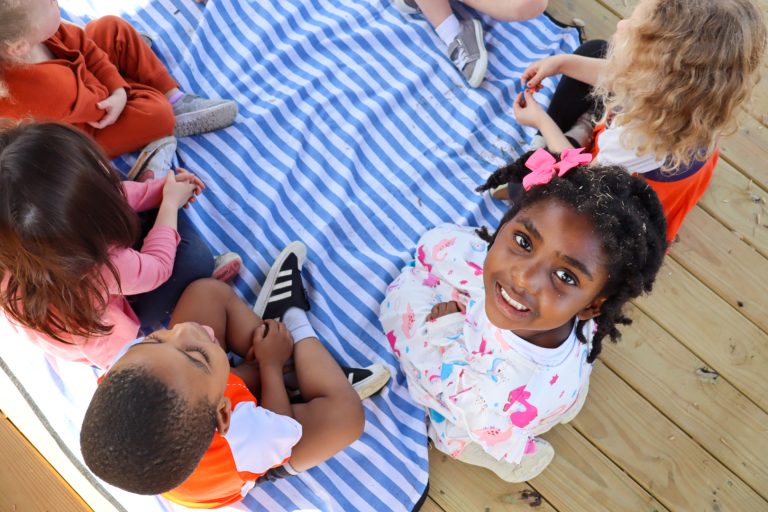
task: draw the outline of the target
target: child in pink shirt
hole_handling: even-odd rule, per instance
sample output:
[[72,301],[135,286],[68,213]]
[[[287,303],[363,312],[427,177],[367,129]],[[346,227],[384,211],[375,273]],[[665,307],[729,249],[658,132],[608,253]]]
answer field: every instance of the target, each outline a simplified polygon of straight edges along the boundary
[[[198,178],[185,171],[145,183],[122,182],[99,147],[89,138],[73,128],[57,123],[21,124],[0,134],[0,247],[0,270],[2,277],[0,288],[0,321],[10,322],[18,333],[53,356],[106,368],[125,343],[137,337],[141,325],[148,327],[162,320],[173,307],[184,288],[193,280],[211,275],[213,264],[212,254],[190,227],[185,226],[177,210],[192,203],[205,186]],[[142,222],[151,225],[142,233]]]

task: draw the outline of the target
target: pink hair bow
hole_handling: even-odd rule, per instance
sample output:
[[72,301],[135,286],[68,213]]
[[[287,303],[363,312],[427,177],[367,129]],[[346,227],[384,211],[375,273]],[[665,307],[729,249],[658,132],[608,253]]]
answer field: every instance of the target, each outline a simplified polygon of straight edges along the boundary
[[557,161],[554,156],[544,149],[540,148],[531,155],[524,165],[533,172],[525,176],[522,181],[523,186],[526,191],[530,190],[534,186],[548,184],[555,175],[562,176],[571,169],[580,165],[587,164],[592,161],[592,155],[588,153],[582,153],[585,148],[569,149],[565,149],[561,154],[561,160]]

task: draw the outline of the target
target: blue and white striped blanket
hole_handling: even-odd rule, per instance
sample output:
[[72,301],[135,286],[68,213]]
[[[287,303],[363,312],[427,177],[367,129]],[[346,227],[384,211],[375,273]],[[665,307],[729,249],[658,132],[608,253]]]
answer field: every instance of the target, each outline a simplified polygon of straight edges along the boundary
[[[363,366],[378,360],[398,369],[376,317],[385,288],[411,256],[416,240],[427,228],[445,222],[494,226],[503,213],[495,203],[473,191],[493,169],[519,154],[532,132],[521,129],[512,116],[512,102],[520,89],[519,74],[532,61],[554,53],[570,52],[579,44],[576,30],[562,28],[544,16],[526,23],[500,23],[483,17],[490,59],[487,77],[481,88],[470,90],[444,55],[439,41],[422,17],[403,17],[388,0],[209,0],[205,5],[186,0],[124,0],[116,3],[93,0],[61,0],[65,18],[81,23],[107,13],[120,14],[154,37],[154,48],[186,91],[236,100],[241,109],[236,124],[226,130],[179,140],[179,163],[201,176],[209,187],[189,214],[215,251],[233,250],[242,254],[245,267],[235,286],[251,303],[274,257],[289,240],[302,240],[310,250],[305,276],[312,305],[311,320],[322,340],[342,364]],[[235,510],[411,510],[425,492],[428,476],[424,411],[411,402],[401,373],[385,390],[365,404],[367,424],[363,438],[331,460],[299,477],[259,486]],[[79,457],[77,428],[94,386],[92,370],[48,361],[31,349],[12,348],[4,338],[0,355],[75,457]],[[125,510],[166,510],[170,506],[156,498],[133,496],[101,484]],[[540,98],[546,103],[555,83],[548,80]],[[131,158],[117,163],[127,167]],[[469,15],[459,6],[459,16]]]

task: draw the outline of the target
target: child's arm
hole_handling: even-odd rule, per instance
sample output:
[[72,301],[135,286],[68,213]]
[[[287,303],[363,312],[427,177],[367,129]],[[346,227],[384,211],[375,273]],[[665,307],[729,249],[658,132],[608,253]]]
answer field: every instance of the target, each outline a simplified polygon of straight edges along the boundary
[[100,129],[113,124],[121,114],[127,101],[127,92],[130,88],[129,84],[120,74],[116,66],[109,60],[108,55],[91,40],[80,27],[67,23],[62,23],[59,33],[63,41],[67,46],[76,48],[82,53],[86,69],[110,92],[110,96],[97,103],[96,107],[104,111],[103,117],[97,121],[87,123],[96,128]]
[[[527,90],[517,96],[513,109],[517,120],[521,125],[537,128],[543,136],[550,151],[559,152],[573,147],[555,122],[533,97],[533,93]],[[524,94],[525,100],[525,107],[521,103],[521,99]]]
[[176,248],[180,240],[177,231],[178,209],[192,201],[200,189],[199,179],[185,172],[178,175],[169,173],[163,183],[163,198],[153,227],[145,237],[140,252],[127,248],[116,249],[111,254],[111,261],[120,274],[119,293],[130,295],[147,292],[155,289],[170,277],[175,259]]
[[529,65],[522,75],[520,81],[530,89],[537,91],[542,87],[541,83],[546,77],[562,74],[579,81],[595,86],[604,70],[606,63],[605,59],[595,58],[569,54],[560,54],[542,59]]
[[283,379],[283,367],[293,353],[293,341],[289,332],[285,325],[274,320],[267,320],[255,329],[253,341],[253,355],[259,366],[260,381],[261,387],[260,406],[278,414],[293,417],[293,413]]

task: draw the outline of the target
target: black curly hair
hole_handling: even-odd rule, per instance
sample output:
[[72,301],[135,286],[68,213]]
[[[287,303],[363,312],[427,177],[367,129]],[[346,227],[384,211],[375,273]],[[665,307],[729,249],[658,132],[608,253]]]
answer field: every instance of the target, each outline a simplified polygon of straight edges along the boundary
[[193,405],[173,390],[164,382],[140,367],[132,366],[117,372],[109,372],[96,390],[85,415],[80,434],[81,451],[85,462],[94,474],[112,485],[136,494],[158,494],[172,490],[185,481],[196,467],[211,443],[216,427],[216,406],[203,401]]
[[[494,172],[485,183],[476,189],[480,192],[505,184],[509,185],[511,205],[503,217],[495,233],[491,234],[485,227],[477,231],[482,238],[492,245],[500,228],[520,212],[541,201],[549,200],[558,202],[589,218],[601,239],[603,252],[608,258],[606,265],[608,280],[600,294],[605,297],[592,341],[592,349],[588,355],[588,362],[593,362],[602,350],[602,339],[607,336],[616,343],[621,335],[616,325],[629,325],[632,321],[621,311],[628,300],[650,291],[667,249],[666,222],[661,204],[654,191],[641,178],[632,176],[621,166],[578,166],[560,177],[556,176],[546,185],[534,186],[528,191],[524,190],[521,183],[524,176],[530,172],[524,165],[531,153],[530,151],[514,162]],[[576,332],[581,343],[588,343],[583,331],[586,321],[578,320]]]

